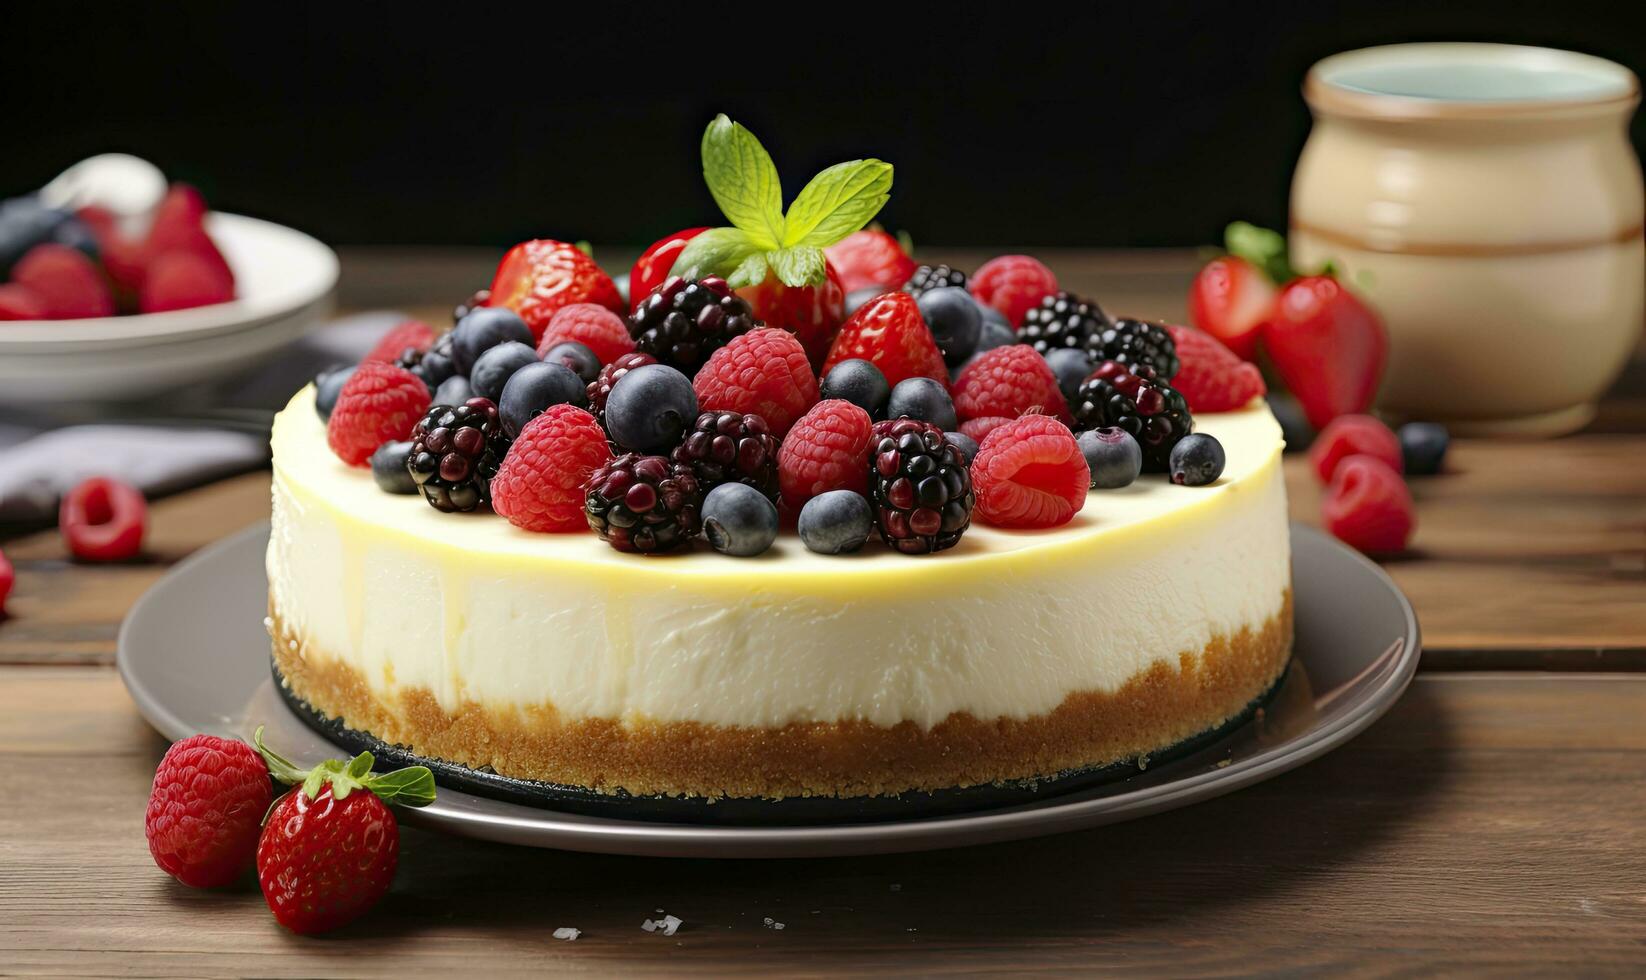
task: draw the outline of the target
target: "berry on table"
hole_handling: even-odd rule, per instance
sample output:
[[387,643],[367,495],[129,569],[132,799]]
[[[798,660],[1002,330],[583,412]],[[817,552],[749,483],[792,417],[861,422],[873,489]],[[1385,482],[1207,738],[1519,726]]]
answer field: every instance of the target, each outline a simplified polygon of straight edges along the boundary
[[1331,276],[1304,276],[1285,284],[1276,300],[1273,313],[1260,328],[1263,348],[1287,388],[1302,407],[1312,427],[1320,430],[1335,416],[1366,412],[1377,392],[1388,350],[1388,338],[1378,314]]
[[794,335],[777,328],[760,328],[738,337],[713,354],[692,382],[702,411],[728,411],[762,416],[775,438],[783,439],[796,421],[819,400],[818,385],[803,345]]
[[14,567],[3,551],[0,551],[0,620],[4,620],[6,613],[6,602],[15,583],[15,571]]
[[945,431],[955,429],[958,423],[954,404],[946,387],[940,382],[924,377],[915,377],[904,380],[891,390],[885,414],[890,418],[908,417],[933,423]]
[[70,319],[113,316],[116,312],[113,298],[103,275],[94,262],[82,252],[69,246],[50,242],[32,247],[12,269],[12,281],[31,291],[41,301],[48,319]]
[[778,511],[772,499],[753,487],[740,483],[723,483],[708,490],[702,508],[703,533],[710,546],[720,553],[740,557],[752,557],[766,552],[776,540],[779,524]]
[[1059,292],[1056,275],[1039,260],[1027,255],[1002,255],[985,262],[971,277],[968,287],[973,296],[981,303],[1002,313],[1011,325],[1021,324],[1028,311],[1040,305],[1044,298]]
[[1091,480],[1087,461],[1072,432],[1062,423],[1044,415],[1026,415],[995,429],[983,443],[970,469],[977,496],[977,518],[996,526],[1020,528],[1046,528],[1064,525],[1083,507]]
[[844,400],[830,399],[818,403],[796,422],[779,447],[779,478],[783,501],[791,511],[799,510],[812,498],[834,490],[844,490],[860,494],[866,493],[868,456],[874,424],[865,409]]
[[690,280],[676,276],[670,278],[640,301],[628,322],[628,331],[633,340],[633,349],[653,356],[661,363],[675,368],[691,376],[718,350],[735,338],[763,325],[753,315],[748,303],[733,293],[726,281],[718,277]]
[[935,265],[919,265],[902,287],[904,292],[916,297],[928,290],[947,287],[966,288],[968,279],[964,272],[954,269],[945,263]]
[[457,322],[451,332],[452,358],[458,372],[466,375],[470,373],[479,357],[488,350],[506,342],[517,342],[531,346],[535,342],[531,330],[514,310],[501,307],[486,306],[476,309]]
[[133,558],[140,552],[146,528],[147,508],[143,494],[133,486],[113,478],[93,477],[79,483],[62,498],[59,508],[59,529],[71,554],[83,561],[118,561]]
[[775,503],[780,491],[778,467],[778,445],[761,416],[731,412],[703,412],[670,456],[673,462],[689,465],[697,477],[699,488],[706,493],[723,484],[735,482],[750,486]]
[[496,345],[479,356],[469,374],[470,385],[475,395],[495,402],[500,399],[505,385],[516,372],[530,364],[539,363],[536,351],[528,344],[511,341]]
[[1168,470],[1171,482],[1178,485],[1191,486],[1204,486],[1212,484],[1221,476],[1225,466],[1225,454],[1221,443],[1213,436],[1203,433],[1190,433],[1177,442],[1171,451]]
[[561,341],[540,349],[540,359],[546,362],[561,364],[574,372],[585,386],[597,379],[602,366],[600,358],[585,344],[575,341]]
[[893,290],[901,288],[915,272],[916,264],[906,253],[897,238],[878,228],[867,228],[854,232],[838,242],[824,249],[827,260],[837,271],[843,288],[849,292],[870,288]]
[[404,439],[430,405],[430,393],[423,381],[410,371],[388,364],[370,362],[359,365],[343,386],[327,423],[327,444],[343,462],[356,467],[365,466],[372,452],[385,441]]
[[1065,291],[1058,291],[1043,297],[1038,304],[1026,310],[1018,324],[1016,342],[1030,345],[1042,355],[1059,348],[1087,349],[1095,336],[1112,321],[1096,302]]
[[889,292],[873,298],[847,320],[836,337],[823,366],[824,375],[830,373],[835,366],[849,359],[864,359],[875,365],[891,386],[910,377],[922,376],[945,382],[948,377],[946,364],[934,338],[921,316],[915,299],[905,292]]
[[661,457],[626,453],[594,469],[585,484],[584,503],[587,525],[616,550],[624,552],[661,553],[683,546],[699,533],[702,496],[691,467]]
[[1265,400],[1281,429],[1285,443],[1284,452],[1288,454],[1308,450],[1316,437],[1316,433],[1308,421],[1303,409],[1295,398],[1283,391],[1272,391],[1266,396]]
[[907,418],[879,422],[874,425],[869,472],[870,498],[876,509],[876,525],[885,543],[905,554],[927,554],[955,546],[969,526],[976,500],[965,460],[944,438],[942,430],[929,423]]
[[432,347],[437,339],[436,334],[431,326],[419,320],[409,319],[396,324],[379,339],[361,360],[391,363],[396,361],[408,349],[424,351]]
[[1172,447],[1193,428],[1193,419],[1181,394],[1160,378],[1152,367],[1140,365],[1131,368],[1116,361],[1104,361],[1080,388],[1072,410],[1077,429],[1119,427],[1134,437],[1142,449],[1146,468],[1156,471],[1166,471]]
[[677,369],[662,364],[650,364],[631,369],[613,385],[605,406],[604,421],[612,441],[622,448],[639,452],[665,451],[675,446],[700,413],[699,399],[691,381]]
[[635,345],[624,317],[604,306],[594,303],[575,303],[563,307],[554,313],[537,344],[537,351],[547,359],[546,352],[559,343],[573,340],[591,351],[597,360],[596,368],[634,350]]
[[968,465],[974,460],[980,448],[978,442],[968,435],[960,431],[944,431],[944,438],[947,443],[961,452]]
[[952,366],[964,363],[975,350],[982,330],[982,314],[973,298],[963,289],[951,287],[924,290],[917,298],[917,308],[943,355],[946,364]]
[[1169,381],[1179,372],[1180,364],[1172,336],[1163,325],[1132,319],[1122,318],[1102,327],[1086,341],[1086,349],[1096,362],[1114,361],[1127,366],[1146,366],[1152,368],[1162,380]]
[[1445,427],[1437,423],[1413,422],[1401,426],[1397,433],[1402,452],[1405,472],[1412,475],[1434,475],[1442,470],[1445,456],[1449,446],[1449,434]]
[[1193,413],[1212,413],[1237,410],[1245,407],[1267,391],[1260,371],[1255,365],[1239,358],[1216,339],[1198,330],[1175,326],[1166,326],[1176,347],[1181,366],[1170,382],[1184,397]]
[[854,358],[837,363],[823,379],[820,386],[820,398],[824,400],[835,399],[845,400],[863,409],[874,419],[884,418],[891,390],[884,375],[870,361]]
[[318,373],[314,379],[316,412],[322,421],[328,421],[342,390],[356,369],[354,365],[329,368]]
[[407,464],[408,472],[428,503],[441,512],[470,512],[488,500],[490,483],[509,447],[495,404],[486,398],[477,397],[460,406],[434,405],[413,429]]
[[516,436],[490,485],[493,511],[526,531],[561,533],[585,530],[588,525],[584,510],[584,485],[593,471],[613,459],[605,434],[592,414],[568,403],[552,405],[525,424]]
[[513,247],[500,262],[490,289],[489,307],[514,309],[533,334],[527,342],[535,344],[545,332],[555,314],[564,307],[580,303],[593,303],[619,314],[625,312],[626,306],[609,276],[585,253],[573,244],[549,239],[525,241]]
[[409,441],[388,441],[379,446],[371,455],[369,463],[374,481],[382,491],[393,494],[409,495],[418,493],[418,487],[408,471],[407,464],[413,443]]
[[849,490],[831,490],[810,498],[801,509],[796,527],[803,543],[808,549],[819,554],[834,555],[852,553],[861,549],[875,528],[873,510],[862,494]]
[[1374,555],[1397,553],[1404,550],[1416,523],[1415,510],[1409,490],[1399,474],[1379,458],[1365,455],[1353,455],[1344,459],[1336,468],[1322,505],[1323,524],[1330,533],[1363,553]]
[[1336,468],[1343,459],[1356,454],[1368,455],[1379,459],[1399,474],[1404,468],[1402,446],[1396,434],[1380,421],[1370,415],[1343,415],[1334,419],[1321,430],[1309,450],[1309,459],[1318,479],[1324,484],[1331,481]]
[[1125,430],[1113,426],[1083,431],[1077,437],[1077,442],[1086,459],[1091,477],[1090,489],[1119,489],[1130,485],[1140,476],[1143,460],[1142,451],[1136,440]]
[[145,817],[145,833],[152,856],[160,869],[187,886],[202,888],[229,885],[254,864],[263,820],[274,798],[269,769],[257,751],[242,741],[198,733],[173,744],[166,752],[155,773]]
[[604,424],[605,407],[613,386],[632,369],[657,363],[656,359],[648,354],[635,352],[623,355],[603,366],[596,379],[588,384],[585,394],[590,411]]
[[1044,357],[1056,380],[1060,391],[1066,400],[1072,403],[1078,392],[1080,386],[1095,368],[1095,364],[1090,357],[1083,349],[1071,348],[1057,348],[1045,353]]
[[1045,414],[1067,419],[1068,408],[1055,375],[1042,357],[1026,344],[1016,344],[986,352],[963,371],[953,390],[955,406],[962,420],[993,416],[1012,418],[1027,414]]

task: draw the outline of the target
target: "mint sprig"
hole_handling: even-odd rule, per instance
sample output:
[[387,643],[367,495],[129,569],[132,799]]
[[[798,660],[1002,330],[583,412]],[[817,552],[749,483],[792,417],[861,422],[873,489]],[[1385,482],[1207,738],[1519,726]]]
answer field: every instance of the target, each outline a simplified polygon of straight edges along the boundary
[[721,113],[708,126],[700,145],[704,178],[718,206],[733,226],[743,231],[753,245],[768,249],[777,248],[784,238],[781,183],[773,161],[755,136]]
[[298,786],[311,799],[316,798],[323,788],[330,786],[333,798],[341,802],[358,789],[370,790],[387,804],[417,807],[427,806],[435,800],[435,784],[431,771],[424,766],[414,766],[384,773],[373,773],[373,755],[364,751],[350,760],[329,759],[307,771],[266,746],[263,741],[264,728],[259,725],[254,734],[253,743],[268,765],[271,776],[279,782]]

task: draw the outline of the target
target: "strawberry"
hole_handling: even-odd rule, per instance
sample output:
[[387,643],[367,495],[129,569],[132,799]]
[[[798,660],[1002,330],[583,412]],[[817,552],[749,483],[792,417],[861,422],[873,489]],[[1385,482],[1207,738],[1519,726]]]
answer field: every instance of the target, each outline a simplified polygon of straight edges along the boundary
[[191,186],[179,183],[172,186],[156,211],[155,218],[141,247],[146,277],[148,268],[164,254],[175,251],[193,253],[216,268],[232,287],[234,278],[232,270],[205,228],[206,205],[199,192]]
[[607,274],[585,253],[572,244],[549,239],[538,239],[520,243],[511,249],[500,262],[490,289],[488,305],[509,307],[517,312],[532,331],[534,341],[540,340],[554,314],[563,307],[576,303],[596,303],[620,314],[627,312],[615,285]]
[[827,259],[839,274],[841,285],[848,292],[875,286],[890,290],[900,289],[918,267],[896,238],[877,227],[857,231],[823,250]]
[[163,253],[150,262],[145,272],[138,298],[138,312],[147,313],[187,309],[227,302],[234,298],[234,283],[226,265],[196,250],[174,250]]
[[4,619],[6,615],[5,605],[15,582],[15,569],[2,550],[0,552],[0,620]]
[[1261,340],[1278,373],[1302,406],[1311,426],[1319,430],[1338,415],[1362,413],[1370,406],[1377,390],[1387,354],[1387,336],[1377,314],[1334,278],[1323,274],[1292,279],[1279,293],[1273,316],[1262,325]]
[[845,291],[839,277],[831,265],[825,264],[826,280],[815,286],[789,287],[773,274],[758,285],[737,289],[737,294],[749,303],[754,317],[769,326],[787,330],[800,340],[815,372],[826,356],[845,319],[844,306]]
[[915,298],[904,292],[891,292],[875,297],[863,305],[844,325],[833,343],[820,373],[824,376],[841,361],[857,358],[869,361],[878,368],[892,387],[911,377],[928,377],[947,385],[948,373],[941,353],[929,329],[920,314]]
[[650,293],[667,279],[671,268],[690,240],[709,228],[695,227],[676,232],[655,242],[642,253],[631,268],[629,284],[629,312],[633,313]]
[[13,280],[39,298],[47,319],[69,319],[112,316],[116,310],[107,281],[94,263],[84,253],[65,245],[46,243],[31,248],[13,269]]
[[1231,255],[1213,260],[1202,267],[1191,284],[1188,300],[1190,319],[1194,326],[1216,338],[1243,360],[1255,359],[1260,328],[1272,312],[1277,292],[1275,286],[1258,266],[1242,258]]
[[1239,410],[1267,391],[1261,373],[1255,365],[1242,360],[1211,336],[1201,331],[1172,325],[1165,325],[1175,344],[1180,367],[1170,384],[1183,395],[1191,411],[1196,414]]
[[137,295],[144,277],[146,262],[143,243],[126,237],[120,228],[118,218],[104,207],[92,205],[82,208],[76,213],[91,230],[98,246],[99,259],[114,286],[118,305],[125,310],[135,309]]
[[45,301],[38,293],[23,285],[16,283],[0,283],[0,321],[37,320],[47,318],[47,307]]
[[376,904],[392,883],[398,860],[398,827],[388,804],[425,807],[435,799],[435,784],[429,769],[420,766],[374,774],[372,754],[364,752],[347,762],[332,759],[306,771],[264,746],[260,727],[253,738],[274,779],[294,786],[269,811],[256,851],[257,875],[266,901],[278,922],[303,935],[330,931],[352,922]]

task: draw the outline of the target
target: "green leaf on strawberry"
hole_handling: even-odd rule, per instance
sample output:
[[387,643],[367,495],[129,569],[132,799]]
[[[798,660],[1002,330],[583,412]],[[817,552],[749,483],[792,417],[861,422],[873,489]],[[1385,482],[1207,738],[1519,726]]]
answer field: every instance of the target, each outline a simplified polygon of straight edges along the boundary
[[306,771],[266,746],[263,741],[264,728],[260,725],[254,734],[253,743],[266,762],[272,777],[279,782],[301,786],[301,791],[312,800],[326,787],[330,786],[333,798],[341,802],[357,789],[368,789],[386,803],[417,807],[426,806],[434,801],[436,787],[430,770],[422,766],[414,766],[384,773],[373,773],[373,755],[364,751],[350,760],[329,759]]
[[1286,240],[1279,232],[1257,226],[1245,221],[1237,221],[1230,224],[1225,230],[1225,243],[1228,252],[1255,265],[1277,284],[1284,284],[1297,276],[1290,264]]

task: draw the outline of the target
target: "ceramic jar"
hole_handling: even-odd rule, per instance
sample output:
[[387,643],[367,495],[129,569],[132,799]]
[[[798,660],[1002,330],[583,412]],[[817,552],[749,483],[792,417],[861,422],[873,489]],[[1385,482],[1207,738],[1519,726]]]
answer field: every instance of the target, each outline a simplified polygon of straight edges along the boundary
[[1378,405],[1393,416],[1448,422],[1462,431],[1555,434],[1583,426],[1639,341],[1646,318],[1642,174],[1625,130],[1639,99],[1639,82],[1627,69],[1599,58],[1556,50],[1492,44],[1407,44],[1352,51],[1322,60],[1308,74],[1303,92],[1316,120],[1293,179],[1290,232],[1294,263],[1306,269],[1328,260],[1379,310],[1389,331],[1391,350]]

